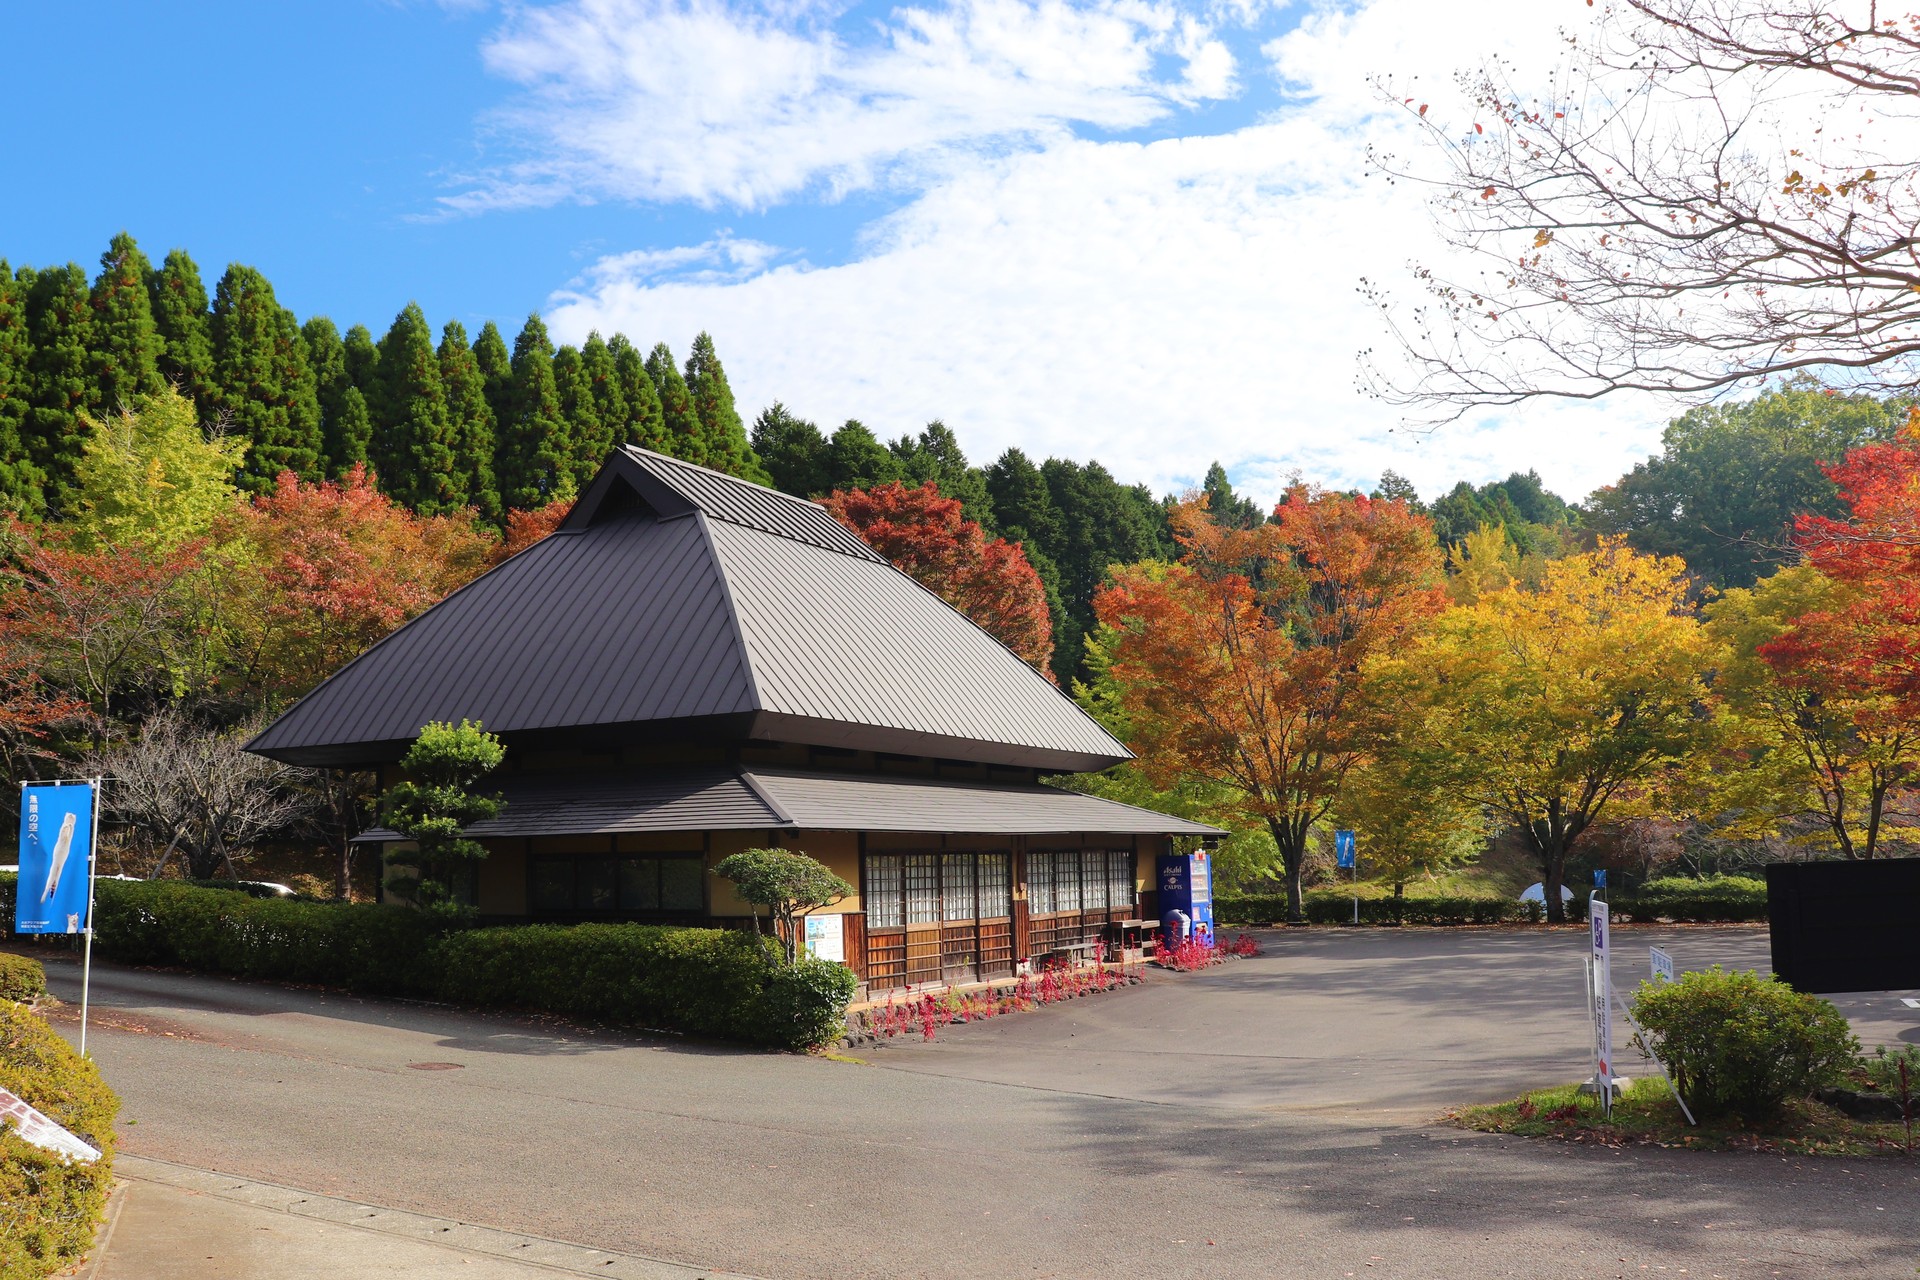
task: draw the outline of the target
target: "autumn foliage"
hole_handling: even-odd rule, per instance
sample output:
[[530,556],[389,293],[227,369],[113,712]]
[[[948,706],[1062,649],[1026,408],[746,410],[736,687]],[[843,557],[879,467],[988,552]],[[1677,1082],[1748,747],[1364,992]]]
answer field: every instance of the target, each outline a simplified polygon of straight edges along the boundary
[[254,591],[243,615],[229,617],[249,684],[272,691],[299,693],[484,569],[495,541],[465,512],[450,516],[417,516],[378,491],[364,467],[358,465],[337,482],[307,483],[284,471],[272,491],[235,510],[219,533],[233,549],[235,574]]
[[975,622],[1049,679],[1053,642],[1044,586],[1019,544],[988,537],[980,524],[964,518],[960,501],[944,497],[931,481],[914,489],[892,482],[866,490],[836,491],[821,501],[827,510],[886,559]]
[[1096,598],[1111,679],[1127,706],[1129,743],[1157,787],[1197,778],[1227,786],[1247,818],[1269,828],[1286,866],[1291,914],[1300,917],[1300,881],[1312,826],[1329,812],[1345,779],[1381,729],[1360,688],[1359,671],[1367,657],[1401,642],[1443,607],[1439,554],[1428,523],[1400,501],[1380,501],[1295,486],[1278,506],[1272,521],[1249,529],[1224,529],[1210,518],[1202,500],[1191,499],[1174,509],[1171,522],[1183,555],[1177,563],[1122,566]]
[[1852,516],[1844,521],[1806,514],[1797,521],[1795,542],[1809,563],[1830,578],[1853,589],[1844,608],[1811,612],[1762,652],[1780,671],[1799,673],[1796,678],[1841,681],[1891,696],[1901,716],[1920,717],[1920,416],[1916,416],[1898,441],[1853,450],[1844,462],[1827,468]]

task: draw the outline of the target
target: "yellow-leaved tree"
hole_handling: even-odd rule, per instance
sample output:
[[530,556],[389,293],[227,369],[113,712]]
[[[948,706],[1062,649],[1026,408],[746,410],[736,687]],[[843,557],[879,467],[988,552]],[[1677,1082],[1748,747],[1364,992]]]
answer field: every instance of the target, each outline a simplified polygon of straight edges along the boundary
[[1428,634],[1402,651],[1380,654],[1369,666],[1369,678],[1384,701],[1397,706],[1406,727],[1398,748],[1414,757],[1418,774],[1460,801],[1483,805],[1518,829],[1537,858],[1545,886],[1549,920],[1565,919],[1560,893],[1570,852],[1603,813],[1630,813],[1686,772],[1706,730],[1704,674],[1710,645],[1686,601],[1686,568],[1679,559],[1636,554],[1620,539],[1603,539],[1595,550],[1546,563],[1538,588],[1497,588],[1443,614]]

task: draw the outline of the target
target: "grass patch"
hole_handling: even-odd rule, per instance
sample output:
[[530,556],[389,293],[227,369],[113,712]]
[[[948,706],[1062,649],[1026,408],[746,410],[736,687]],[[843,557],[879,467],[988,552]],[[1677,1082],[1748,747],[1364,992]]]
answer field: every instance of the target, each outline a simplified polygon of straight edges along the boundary
[[1460,1108],[1446,1113],[1442,1121],[1464,1129],[1610,1146],[1646,1145],[1712,1151],[1744,1151],[1823,1156],[1907,1155],[1905,1130],[1897,1123],[1863,1123],[1813,1100],[1789,1102],[1775,1119],[1762,1123],[1744,1123],[1732,1117],[1707,1121],[1696,1127],[1689,1126],[1661,1080],[1637,1079],[1616,1102],[1610,1120],[1604,1117],[1597,1099],[1579,1094],[1577,1084],[1541,1089],[1504,1103]]

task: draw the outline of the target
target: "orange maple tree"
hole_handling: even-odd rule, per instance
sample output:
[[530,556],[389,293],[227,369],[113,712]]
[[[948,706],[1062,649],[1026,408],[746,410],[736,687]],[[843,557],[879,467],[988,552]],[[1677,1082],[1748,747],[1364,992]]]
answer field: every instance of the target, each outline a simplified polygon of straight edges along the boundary
[[1188,499],[1171,513],[1180,561],[1120,567],[1094,600],[1111,660],[1109,674],[1126,709],[1129,743],[1155,786],[1166,788],[1193,779],[1229,789],[1248,818],[1266,825],[1280,851],[1286,873],[1290,919],[1301,920],[1301,879],[1312,829],[1331,810],[1345,778],[1382,731],[1379,714],[1366,700],[1359,673],[1366,658],[1407,638],[1443,607],[1440,556],[1430,525],[1402,501],[1374,500],[1295,485],[1277,507],[1272,522],[1248,530],[1223,529],[1209,518],[1203,499]]
[[491,553],[490,563],[499,563],[537,543],[557,530],[574,506],[574,498],[559,498],[537,508],[512,510],[507,514],[502,538]]
[[216,533],[233,551],[239,588],[228,601],[226,623],[235,638],[241,682],[271,695],[296,695],[485,569],[496,540],[475,523],[471,510],[443,516],[419,516],[379,492],[365,466],[357,465],[339,480],[311,484],[283,471],[273,490],[238,508]]
[[1049,680],[1053,640],[1044,585],[1019,544],[987,536],[981,524],[964,518],[960,501],[942,496],[932,481],[913,489],[892,481],[868,490],[836,491],[820,501],[826,509],[883,557],[978,624]]

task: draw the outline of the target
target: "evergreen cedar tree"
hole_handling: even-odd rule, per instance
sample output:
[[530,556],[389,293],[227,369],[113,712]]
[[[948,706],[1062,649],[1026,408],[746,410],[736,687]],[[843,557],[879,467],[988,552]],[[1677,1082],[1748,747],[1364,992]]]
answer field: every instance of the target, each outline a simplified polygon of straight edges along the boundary
[[1210,516],[1204,497],[1181,502],[1171,514],[1181,560],[1119,567],[1093,603],[1106,630],[1107,674],[1127,706],[1128,744],[1155,785],[1167,789],[1193,777],[1228,789],[1243,820],[1265,826],[1282,856],[1291,920],[1302,920],[1301,884],[1312,828],[1330,812],[1350,771],[1390,729],[1363,690],[1359,670],[1368,659],[1404,643],[1443,608],[1440,556],[1428,522],[1405,505],[1294,486],[1269,521],[1249,529],[1225,527]]
[[987,536],[979,523],[964,518],[960,501],[944,497],[932,482],[910,489],[894,481],[868,490],[835,491],[822,501],[826,509],[882,556],[979,625],[1050,680],[1053,645],[1045,589],[1019,545]]

